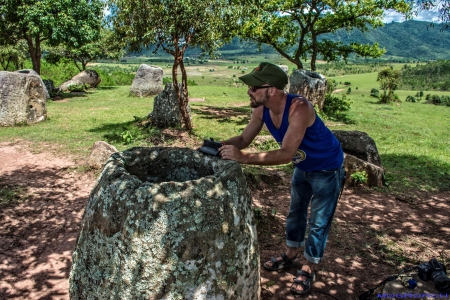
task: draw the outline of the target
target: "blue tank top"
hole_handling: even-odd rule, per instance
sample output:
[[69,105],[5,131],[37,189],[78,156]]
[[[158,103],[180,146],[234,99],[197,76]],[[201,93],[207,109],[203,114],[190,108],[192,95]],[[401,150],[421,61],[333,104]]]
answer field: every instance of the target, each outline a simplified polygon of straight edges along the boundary
[[[304,136],[292,160],[293,164],[298,168],[306,172],[321,170],[326,170],[339,168],[343,163],[343,151],[339,142],[332,132],[328,129],[320,118],[316,115],[315,121],[311,126],[307,128]],[[283,139],[287,131],[289,125],[288,121],[289,115],[289,110],[293,99],[300,96],[292,94],[288,94],[281,124],[278,130],[274,127],[268,108],[264,107],[263,112],[263,121],[270,132],[277,142],[281,145]]]

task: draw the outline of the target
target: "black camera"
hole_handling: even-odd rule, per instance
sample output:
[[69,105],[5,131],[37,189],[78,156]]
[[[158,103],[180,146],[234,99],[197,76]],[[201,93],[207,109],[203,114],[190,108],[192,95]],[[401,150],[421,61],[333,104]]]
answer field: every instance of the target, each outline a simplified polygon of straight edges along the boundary
[[446,293],[450,292],[450,278],[447,278],[445,265],[441,264],[434,258],[427,263],[423,263],[418,266],[418,275],[420,279],[424,281],[433,280],[434,284],[437,291]]
[[203,153],[215,156],[220,156],[219,154],[219,150],[218,150],[222,145],[222,143],[215,142],[212,138],[209,140],[204,140],[204,142],[203,146],[198,150]]

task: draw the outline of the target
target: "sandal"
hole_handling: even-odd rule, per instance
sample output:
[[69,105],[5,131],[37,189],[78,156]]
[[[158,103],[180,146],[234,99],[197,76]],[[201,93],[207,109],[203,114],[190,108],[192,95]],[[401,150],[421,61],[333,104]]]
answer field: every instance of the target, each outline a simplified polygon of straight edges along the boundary
[[[292,284],[290,289],[292,294],[297,295],[303,295],[309,292],[311,288],[312,284],[315,280],[315,273],[313,272],[310,273],[302,270],[298,270],[297,273],[297,278],[295,278],[293,284]],[[294,284],[298,284],[302,286],[304,290],[298,290],[293,287]],[[299,276],[303,276],[306,277],[306,280],[302,280],[298,279]]]
[[273,271],[279,271],[286,268],[296,267],[299,266],[299,262],[294,262],[297,258],[298,254],[291,258],[288,258],[286,254],[285,253],[281,254],[282,260],[277,260],[277,258],[273,257],[272,256],[271,260],[272,265],[267,265],[267,261],[263,266],[266,270]]

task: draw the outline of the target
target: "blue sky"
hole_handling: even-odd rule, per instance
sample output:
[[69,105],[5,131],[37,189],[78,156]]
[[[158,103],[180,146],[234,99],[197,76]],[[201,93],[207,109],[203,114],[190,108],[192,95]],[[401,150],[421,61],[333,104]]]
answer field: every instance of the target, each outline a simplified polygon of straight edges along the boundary
[[[438,22],[439,20],[439,16],[438,12],[432,11],[421,11],[416,17],[415,15],[413,19],[419,21]],[[394,11],[386,11],[385,14],[384,23],[398,22],[402,22],[406,20],[405,19],[404,15]]]

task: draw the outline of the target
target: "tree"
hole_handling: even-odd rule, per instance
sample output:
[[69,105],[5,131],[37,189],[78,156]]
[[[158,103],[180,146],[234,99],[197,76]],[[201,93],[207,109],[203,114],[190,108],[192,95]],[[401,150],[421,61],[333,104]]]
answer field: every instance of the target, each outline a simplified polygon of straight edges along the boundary
[[380,88],[385,92],[380,98],[380,102],[385,103],[396,102],[398,98],[394,95],[394,91],[398,88],[401,80],[401,72],[398,70],[394,70],[391,68],[385,68],[378,73],[377,80],[380,84]]
[[103,5],[101,0],[80,1],[76,0],[29,0],[25,1],[17,0],[0,0],[0,13],[2,25],[0,25],[0,41],[4,45],[9,44],[13,44],[19,40],[26,40],[28,47],[28,51],[31,58],[34,70],[40,75],[40,64],[42,53],[42,44],[45,42],[52,46],[58,45],[62,43],[71,44],[75,48],[86,44],[98,38],[103,15]]
[[86,70],[86,67],[89,62],[99,59],[110,59],[117,60],[124,55],[121,47],[115,42],[112,30],[102,29],[100,33],[100,39],[83,45],[79,47],[75,47],[69,44],[62,45],[55,47],[50,47],[46,49],[48,52],[45,57],[46,61],[56,64],[63,59],[70,59],[80,71]]
[[[187,130],[192,130],[192,124],[187,110],[188,100],[187,75],[184,63],[184,55],[187,47],[200,47],[204,53],[212,55],[217,48],[221,46],[224,41],[228,41],[235,35],[235,31],[239,24],[239,19],[241,12],[241,8],[226,0],[207,1],[201,0],[150,0],[146,1],[134,0],[112,0],[111,11],[111,19],[120,40],[128,46],[128,50],[140,52],[142,48],[157,44],[157,49],[162,49],[174,57],[174,62],[172,68],[172,79],[178,98],[180,110],[184,125]],[[178,83],[178,67],[181,72],[181,92]]]
[[321,1],[317,0],[300,1],[292,0],[262,0],[250,16],[243,21],[243,29],[241,33],[243,38],[254,40],[260,44],[268,44],[275,48],[281,55],[296,65],[298,69],[303,69],[303,60],[310,56],[311,70],[315,71],[315,64],[320,55],[325,61],[334,61],[340,58],[346,59],[352,52],[365,57],[380,57],[385,51],[380,49],[378,44],[368,45],[353,43],[346,45],[341,42],[334,42],[322,36],[327,33],[333,33],[340,29],[347,30],[358,29],[366,32],[370,26],[375,28],[383,25],[383,14],[385,9],[394,9],[405,13],[410,7],[402,0],[398,1],[380,0],[349,1],[339,0],[332,1],[328,0]]
[[[432,11],[437,11],[439,15],[439,20],[444,30],[450,28],[450,0],[408,0],[410,5],[414,8],[413,12],[417,15],[420,12],[425,10]],[[408,17],[411,17],[411,14],[407,14]],[[434,27],[434,22],[430,24]]]
[[26,52],[27,46],[24,41],[20,41],[13,45],[8,45],[0,47],[0,65],[3,70],[9,70],[12,66],[16,69],[22,69],[24,62],[26,58]]

